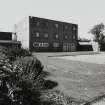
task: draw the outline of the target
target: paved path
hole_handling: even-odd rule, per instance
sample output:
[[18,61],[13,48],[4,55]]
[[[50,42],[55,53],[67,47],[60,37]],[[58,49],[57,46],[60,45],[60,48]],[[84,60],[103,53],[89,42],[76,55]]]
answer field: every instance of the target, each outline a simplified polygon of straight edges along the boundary
[[88,55],[81,55],[73,56],[69,56],[57,57],[57,58],[69,60],[78,61],[89,63],[103,64],[105,64],[105,54],[104,53],[102,54]]

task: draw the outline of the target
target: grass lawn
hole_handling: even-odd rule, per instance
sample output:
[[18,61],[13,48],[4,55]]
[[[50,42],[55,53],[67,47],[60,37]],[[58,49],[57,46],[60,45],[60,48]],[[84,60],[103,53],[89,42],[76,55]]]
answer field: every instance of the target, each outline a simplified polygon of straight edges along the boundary
[[[76,98],[76,100],[81,101],[87,101],[93,99],[95,97],[99,96],[103,94],[105,94],[105,65],[103,64],[88,63],[84,62],[63,59],[61,59],[54,57],[48,57],[49,55],[48,53],[42,53],[40,54],[35,54],[42,62],[45,66],[45,70],[49,72],[51,74],[46,78],[49,80],[57,82],[58,85],[53,88],[53,89],[57,89],[63,92],[64,92],[64,94],[71,97]],[[79,54],[78,52],[74,54],[74,55],[78,55]],[[52,54],[50,53],[50,56],[53,56],[53,52]],[[58,55],[59,57],[59,52]],[[73,55],[73,53],[71,54]],[[55,56],[55,53],[54,54]],[[60,54],[61,56],[61,53]],[[63,54],[64,56],[64,53]],[[69,53],[68,54],[69,56]]]

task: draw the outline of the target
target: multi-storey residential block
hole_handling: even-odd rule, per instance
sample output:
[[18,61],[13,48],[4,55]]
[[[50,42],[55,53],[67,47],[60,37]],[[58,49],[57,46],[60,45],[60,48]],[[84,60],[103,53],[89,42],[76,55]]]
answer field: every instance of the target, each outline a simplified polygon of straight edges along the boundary
[[78,26],[79,25],[70,23],[58,21],[47,19],[36,17],[28,16],[30,17],[27,17],[23,20],[17,24],[15,24],[15,31],[17,35],[17,39],[22,42],[22,47],[29,49],[30,51],[43,52],[51,52],[56,51],[54,52],[60,51],[58,52],[67,51],[76,51],[77,47],[78,30]]

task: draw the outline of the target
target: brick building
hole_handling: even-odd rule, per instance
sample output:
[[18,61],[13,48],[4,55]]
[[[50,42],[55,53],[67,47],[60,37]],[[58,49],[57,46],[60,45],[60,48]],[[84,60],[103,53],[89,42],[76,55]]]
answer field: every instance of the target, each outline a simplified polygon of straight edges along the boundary
[[76,51],[77,47],[78,30],[78,26],[79,25],[70,23],[58,21],[47,19],[35,17],[30,16],[25,18],[17,24],[15,24],[15,31],[17,35],[18,40],[21,41],[23,49],[24,48],[26,48],[30,50],[30,51],[43,52],[54,52],[71,51]]

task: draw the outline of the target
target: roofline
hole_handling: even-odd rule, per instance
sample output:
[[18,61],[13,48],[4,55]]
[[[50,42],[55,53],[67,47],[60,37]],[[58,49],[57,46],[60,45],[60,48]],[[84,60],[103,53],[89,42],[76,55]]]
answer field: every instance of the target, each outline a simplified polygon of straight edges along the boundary
[[0,40],[0,43],[12,43],[17,44],[21,44],[21,42],[20,41],[16,41],[8,40]]
[[72,23],[66,21],[55,19],[57,20],[45,18],[33,16],[29,16],[29,18],[32,17],[42,19],[44,19],[57,22],[67,23],[68,25],[68,23],[73,25],[77,25],[78,27],[78,24]]
[[0,32],[7,33],[13,33],[15,32],[4,31],[0,31]]

